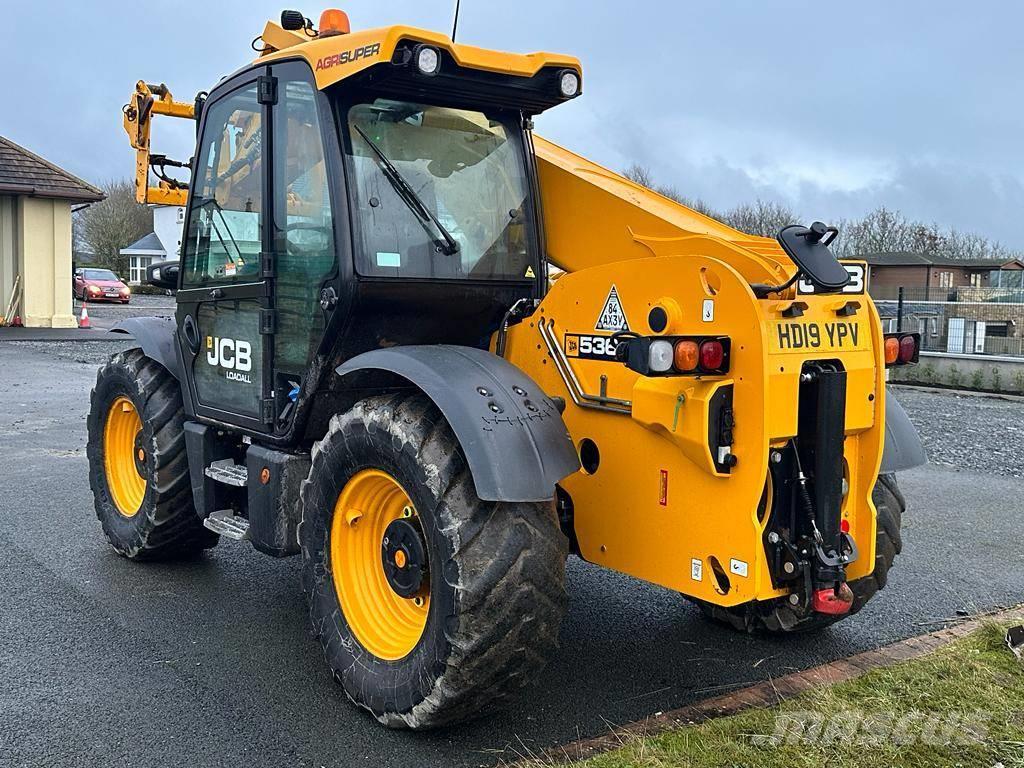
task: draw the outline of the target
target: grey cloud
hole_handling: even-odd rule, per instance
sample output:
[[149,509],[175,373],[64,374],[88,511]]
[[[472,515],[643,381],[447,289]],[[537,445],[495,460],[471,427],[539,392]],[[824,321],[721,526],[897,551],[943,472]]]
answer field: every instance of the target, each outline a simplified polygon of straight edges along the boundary
[[[1022,204],[1024,108],[1018,96],[1024,51],[1018,40],[1024,5],[1006,0],[966,4],[952,0],[866,0],[856,3],[823,3],[812,0],[643,0],[624,5],[618,0],[522,0],[510,14],[508,5],[479,0],[461,0],[460,41],[513,51],[562,50],[579,56],[585,67],[585,97],[543,116],[538,127],[546,135],[616,170],[638,160],[655,170],[658,180],[722,209],[758,197],[785,201],[808,216],[855,216],[881,204],[901,208],[909,216],[986,233],[1013,247],[1024,248],[1024,235],[1015,224]],[[90,180],[130,175],[133,160],[120,124],[119,110],[137,78],[165,81],[184,99],[251,59],[248,43],[282,7],[267,0],[225,0],[221,2],[40,0],[22,7],[0,29],[0,71],[5,72],[0,132]],[[356,27],[403,23],[448,31],[453,1],[386,0],[349,6]],[[164,120],[153,141],[169,154],[187,158],[193,147],[189,129]]]

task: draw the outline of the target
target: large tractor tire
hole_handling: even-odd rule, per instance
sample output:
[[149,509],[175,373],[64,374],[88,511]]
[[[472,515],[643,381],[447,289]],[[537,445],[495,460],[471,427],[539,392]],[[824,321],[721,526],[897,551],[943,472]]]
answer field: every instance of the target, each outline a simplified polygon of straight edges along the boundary
[[120,554],[132,560],[172,559],[191,556],[215,545],[220,537],[205,528],[194,507],[183,430],[184,413],[178,381],[164,368],[137,349],[115,354],[98,372],[88,419],[88,452],[91,485],[97,516],[111,545]]
[[389,727],[424,729],[473,718],[504,703],[534,679],[555,647],[566,602],[564,581],[567,546],[551,503],[502,503],[479,500],[463,451],[445,418],[427,398],[416,393],[367,398],[332,420],[327,435],[313,447],[311,470],[301,489],[302,520],[299,535],[303,560],[303,578],[314,634],[319,637],[333,675],[351,700]]
[[817,613],[799,619],[784,603],[766,604],[750,603],[731,608],[724,608],[702,601],[697,602],[705,616],[726,624],[739,631],[779,634],[806,632],[822,629],[858,612],[877,592],[885,587],[889,572],[902,548],[901,524],[906,502],[897,485],[895,474],[880,474],[873,490],[873,498],[877,511],[875,566],[871,574],[850,583],[854,598],[851,608],[846,614],[837,616]]

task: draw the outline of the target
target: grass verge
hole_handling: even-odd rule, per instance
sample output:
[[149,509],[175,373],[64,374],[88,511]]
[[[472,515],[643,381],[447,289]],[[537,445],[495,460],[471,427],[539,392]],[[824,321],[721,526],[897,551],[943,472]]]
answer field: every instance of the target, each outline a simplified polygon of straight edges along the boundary
[[[966,766],[1024,768],[1024,666],[1004,645],[1005,626],[992,623],[926,656],[872,671],[856,679],[812,690],[769,709],[754,709],[648,737],[628,737],[618,749],[581,762],[566,761],[546,764],[589,768],[697,768],[727,766],[757,766],[761,768],[817,768],[821,766]],[[526,761],[525,766],[538,767],[542,762]]]

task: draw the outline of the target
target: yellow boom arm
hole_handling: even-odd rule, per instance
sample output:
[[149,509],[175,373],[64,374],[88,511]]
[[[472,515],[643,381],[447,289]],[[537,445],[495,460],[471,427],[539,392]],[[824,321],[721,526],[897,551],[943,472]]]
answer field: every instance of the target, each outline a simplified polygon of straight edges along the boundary
[[[175,102],[166,84],[152,85],[140,80],[136,85],[135,91],[123,109],[123,124],[132,146],[136,151],[136,198],[138,202],[163,205],[185,205],[187,198],[187,185],[163,175],[164,166],[185,167],[185,164],[170,160],[166,156],[152,154],[150,145],[152,117],[157,114],[190,119],[194,119],[194,104]],[[149,174],[151,166],[159,167],[161,178],[156,186],[149,186]]]

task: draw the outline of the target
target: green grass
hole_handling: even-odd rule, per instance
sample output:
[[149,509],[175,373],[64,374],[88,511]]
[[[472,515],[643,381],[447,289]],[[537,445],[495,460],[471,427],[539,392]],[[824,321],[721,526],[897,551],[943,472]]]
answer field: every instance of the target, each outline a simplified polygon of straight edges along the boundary
[[[566,762],[553,765],[593,768],[642,768],[748,766],[763,768],[818,768],[822,766],[967,766],[1024,768],[1024,665],[1013,656],[1004,643],[1005,628],[993,623],[927,656],[873,671],[857,679],[807,692],[771,709],[756,709],[649,737],[625,737],[621,748],[580,763]],[[770,743],[781,715],[789,722],[808,722],[801,713],[809,713],[825,725],[803,744],[799,728],[780,743]],[[527,760],[526,766],[541,766],[539,762]],[[843,728],[851,728],[852,734],[842,735]],[[893,731],[893,722],[904,726]]]

